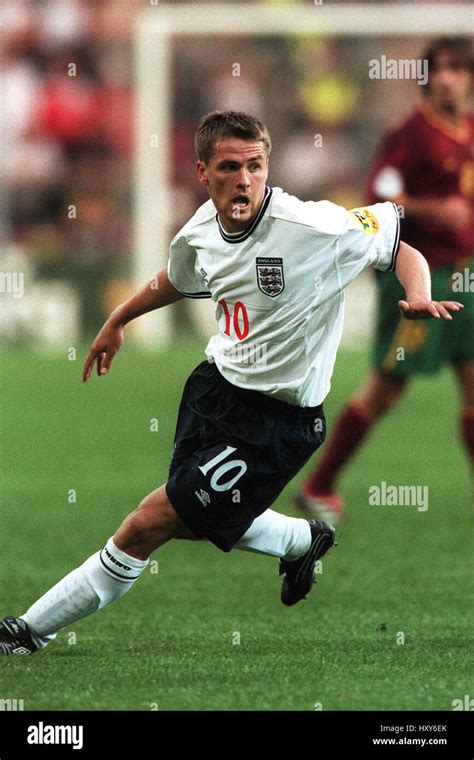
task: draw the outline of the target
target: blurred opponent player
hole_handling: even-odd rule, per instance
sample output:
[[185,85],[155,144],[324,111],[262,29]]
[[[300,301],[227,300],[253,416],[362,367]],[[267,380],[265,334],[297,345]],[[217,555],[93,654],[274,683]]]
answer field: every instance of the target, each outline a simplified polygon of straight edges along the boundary
[[433,298],[440,300],[454,298],[464,303],[464,311],[447,332],[445,321],[408,322],[401,317],[396,305],[402,294],[399,282],[385,273],[377,272],[378,310],[374,350],[374,368],[359,389],[342,410],[317,466],[305,481],[296,497],[297,506],[307,515],[336,522],[344,517],[344,501],[336,491],[337,478],[352,455],[378,420],[397,404],[410,379],[419,373],[434,373],[446,362],[452,366],[459,382],[462,398],[460,416],[461,434],[472,469],[474,460],[474,206],[474,116],[468,113],[473,67],[472,46],[469,40],[445,38],[435,42],[425,54],[429,69],[429,81],[423,92],[425,96],[418,109],[388,134],[371,173],[369,184],[369,203],[391,199],[403,208],[402,237],[411,245],[424,251],[432,272]]
[[[281,601],[290,607],[306,597],[313,584],[315,563],[334,543],[334,527],[322,521],[289,517],[268,508],[324,440],[325,430],[323,407],[342,330],[345,286],[367,267],[395,271],[406,292],[399,306],[407,319],[452,318],[448,310],[459,312],[462,303],[432,301],[428,264],[417,250],[400,241],[399,217],[396,206],[388,201],[351,212],[326,201],[304,202],[267,183],[271,142],[266,126],[250,115],[232,112],[214,112],[203,118],[196,135],[198,177],[211,196],[171,241],[168,268],[164,268],[140,292],[114,310],[93,343],[84,367],[83,380],[89,379],[95,363],[99,376],[107,373],[123,339],[123,326],[140,315],[186,297],[214,299],[218,329],[206,348],[207,357],[188,377],[182,396],[168,481],[151,492],[123,521],[105,546],[57,583],[19,617],[6,617],[0,627],[0,653],[29,654],[47,645],[62,628],[118,599],[136,582],[148,564],[150,554],[171,539],[206,539],[225,552],[235,548],[280,558]],[[166,382],[166,366],[156,384]]]

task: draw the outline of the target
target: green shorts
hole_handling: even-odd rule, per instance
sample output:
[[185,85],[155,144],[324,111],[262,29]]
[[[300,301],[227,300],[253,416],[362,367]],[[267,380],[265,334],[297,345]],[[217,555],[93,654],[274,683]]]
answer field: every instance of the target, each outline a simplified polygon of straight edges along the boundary
[[454,300],[464,304],[464,310],[453,314],[453,320],[436,319],[420,320],[408,320],[401,315],[398,306],[398,301],[405,298],[404,290],[394,273],[377,272],[378,312],[373,356],[375,367],[391,375],[403,378],[416,374],[431,374],[437,372],[444,363],[458,363],[474,359],[474,260],[465,260],[456,266],[452,265],[443,266],[431,271],[433,301]]

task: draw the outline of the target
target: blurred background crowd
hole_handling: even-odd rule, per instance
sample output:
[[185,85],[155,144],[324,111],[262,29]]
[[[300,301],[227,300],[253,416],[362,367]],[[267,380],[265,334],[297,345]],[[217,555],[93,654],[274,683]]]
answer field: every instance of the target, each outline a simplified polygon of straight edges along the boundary
[[[93,334],[111,308],[130,287],[130,263],[133,246],[134,69],[133,32],[137,12],[151,5],[143,0],[8,0],[0,10],[1,56],[2,207],[5,266],[23,269],[38,283],[50,283],[46,290],[38,290],[37,308],[44,308],[42,293],[54,294],[53,283],[60,284],[55,320],[58,331],[63,316],[60,305],[65,299],[75,304],[75,317],[82,333]],[[281,38],[233,36],[228,37],[176,39],[172,83],[174,116],[173,127],[172,183],[174,202],[173,232],[180,227],[206,197],[194,177],[193,135],[200,115],[215,108],[249,110],[267,122],[274,143],[269,181],[304,199],[326,198],[351,208],[364,200],[364,184],[376,146],[387,126],[409,111],[421,93],[416,81],[390,81],[390,98],[386,97],[386,81],[368,79],[368,61],[374,57],[414,58],[421,54],[427,40],[420,38]],[[24,325],[10,326],[5,333],[13,337],[24,333]],[[316,148],[315,135],[321,135],[321,146]]]

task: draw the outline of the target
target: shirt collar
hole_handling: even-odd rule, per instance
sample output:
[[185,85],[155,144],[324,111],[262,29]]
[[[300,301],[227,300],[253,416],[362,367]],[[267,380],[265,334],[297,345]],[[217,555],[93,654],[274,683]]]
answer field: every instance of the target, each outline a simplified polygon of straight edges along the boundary
[[273,190],[270,186],[265,186],[264,196],[259,210],[255,217],[249,226],[243,230],[236,233],[229,233],[224,230],[221,224],[217,212],[215,217],[218,225],[219,232],[224,240],[229,243],[240,243],[247,239],[254,231],[264,215],[268,207]]

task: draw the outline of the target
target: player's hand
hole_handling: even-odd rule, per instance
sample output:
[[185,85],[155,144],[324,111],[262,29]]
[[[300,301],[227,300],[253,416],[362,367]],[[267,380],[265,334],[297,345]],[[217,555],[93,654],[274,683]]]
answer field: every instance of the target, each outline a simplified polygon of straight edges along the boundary
[[90,378],[95,362],[98,376],[105,375],[109,370],[114,357],[122,345],[124,329],[122,325],[118,325],[107,321],[102,328],[93,342],[90,350],[84,365],[82,377],[84,383]]
[[434,318],[438,319],[442,317],[447,320],[452,320],[452,315],[448,312],[452,311],[456,312],[464,308],[463,304],[453,301],[441,301],[441,302],[426,300],[413,301],[409,302],[401,300],[398,303],[400,311],[405,318],[413,320],[418,319],[427,319]]

